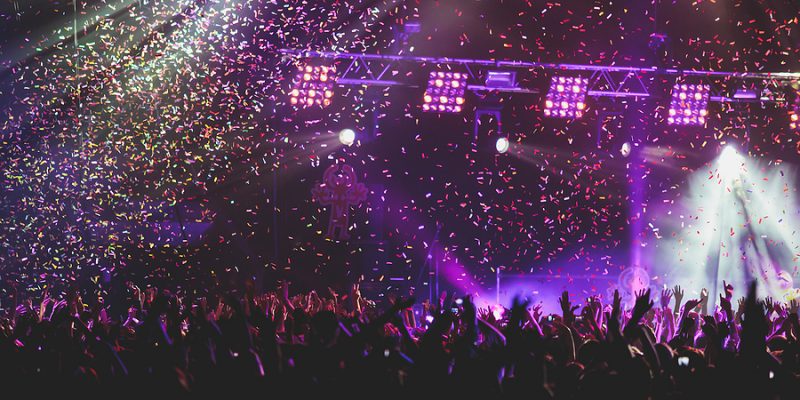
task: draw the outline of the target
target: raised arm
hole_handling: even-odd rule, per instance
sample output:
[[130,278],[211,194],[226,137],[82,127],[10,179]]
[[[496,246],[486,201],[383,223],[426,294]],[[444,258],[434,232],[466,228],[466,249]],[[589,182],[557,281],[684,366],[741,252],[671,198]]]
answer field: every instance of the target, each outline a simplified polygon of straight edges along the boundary
[[569,295],[568,291],[563,291],[558,301],[562,310],[562,319],[565,326],[571,327],[575,320],[575,316],[574,312],[579,307],[578,305],[572,306],[572,305],[569,299]]
[[680,285],[675,285],[673,292],[675,300],[674,312],[676,313],[680,313],[681,311],[681,304],[684,297],[684,292],[681,288]]

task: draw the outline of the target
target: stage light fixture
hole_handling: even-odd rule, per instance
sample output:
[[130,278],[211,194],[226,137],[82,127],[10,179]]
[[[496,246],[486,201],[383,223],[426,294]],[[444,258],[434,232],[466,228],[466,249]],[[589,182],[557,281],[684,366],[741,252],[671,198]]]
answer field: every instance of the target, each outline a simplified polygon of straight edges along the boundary
[[789,126],[791,130],[798,130],[798,127],[800,127],[800,108],[796,108],[790,111],[789,112]]
[[333,93],[333,89],[335,82],[335,67],[322,66],[302,65],[298,69],[290,95],[290,104],[298,108],[304,108],[314,106],[326,107],[331,104]]
[[630,142],[624,142],[620,148],[620,152],[623,157],[627,157],[631,154],[632,148]]
[[340,143],[347,146],[351,146],[355,141],[356,137],[356,132],[351,129],[343,129],[339,132],[338,136]]
[[680,84],[676,83],[673,87],[672,92],[672,97],[668,111],[667,122],[671,125],[704,125],[706,121],[708,100],[709,100],[710,86],[706,84]]
[[516,82],[516,71],[488,71],[485,80],[485,87],[488,89],[511,89],[517,87]]
[[546,96],[544,114],[545,116],[561,118],[582,118],[585,108],[585,101],[588,90],[589,81],[587,78],[575,77],[553,76],[551,79],[550,87]]
[[502,320],[505,309],[502,305],[498,304],[493,306],[492,307],[492,313],[495,319],[495,320],[499,321]]
[[448,113],[459,113],[463,110],[464,98],[466,87],[467,74],[463,73],[448,71],[432,71],[429,75],[429,79],[425,93],[423,97],[423,111],[429,112]]
[[505,153],[508,151],[510,144],[509,139],[505,137],[501,137],[497,139],[496,144],[496,151],[501,154]]

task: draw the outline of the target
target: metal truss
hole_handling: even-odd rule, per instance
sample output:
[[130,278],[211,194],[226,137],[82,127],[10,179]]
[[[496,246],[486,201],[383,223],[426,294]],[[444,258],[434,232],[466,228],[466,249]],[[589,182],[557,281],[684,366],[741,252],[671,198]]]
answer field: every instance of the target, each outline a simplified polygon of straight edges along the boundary
[[642,78],[643,74],[630,71],[622,71],[594,70],[589,80],[590,84],[587,95],[597,97],[649,97],[650,95],[646,86]]
[[388,79],[390,72],[397,69],[401,60],[387,59],[376,59],[363,54],[353,54],[351,59],[348,57],[349,62],[346,68],[337,79],[337,83],[343,85],[360,85],[383,86],[391,86],[404,85],[404,83]]
[[[467,73],[471,81],[480,82],[484,72],[490,70],[517,69],[530,70],[582,72],[590,72],[590,83],[588,95],[595,97],[649,97],[650,93],[645,82],[656,75],[682,77],[691,77],[708,81],[719,80],[762,81],[764,87],[779,87],[791,81],[800,80],[800,73],[780,72],[745,72],[689,70],[670,68],[644,67],[607,66],[516,61],[410,56],[283,49],[279,53],[298,58],[318,58],[344,62],[346,66],[337,79],[338,85],[385,86],[416,86],[416,83],[395,79],[406,75],[397,73],[405,64],[428,65],[446,65],[456,67]],[[468,85],[467,89],[475,92],[486,91],[496,91],[516,93],[538,93],[539,89],[518,87],[498,88],[477,85]],[[713,89],[710,101],[721,102],[743,102],[751,101],[770,102],[783,101],[775,98],[741,99],[727,96],[718,89]]]

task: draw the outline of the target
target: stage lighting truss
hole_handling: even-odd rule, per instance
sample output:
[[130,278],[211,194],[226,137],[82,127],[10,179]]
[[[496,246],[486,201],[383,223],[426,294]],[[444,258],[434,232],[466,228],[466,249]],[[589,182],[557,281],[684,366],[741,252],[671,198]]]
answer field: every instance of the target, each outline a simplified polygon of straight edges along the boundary
[[709,101],[710,87],[708,84],[696,84],[676,83],[673,87],[670,105],[668,112],[667,122],[671,125],[704,125],[706,121],[708,101]]
[[545,116],[561,118],[582,118],[586,106],[585,101],[589,84],[588,78],[576,77],[553,76],[551,80],[550,87],[546,96],[544,112]]
[[467,75],[464,73],[448,71],[432,71],[430,73],[423,99],[422,109],[427,112],[450,113],[460,113],[463,107],[466,88]]
[[304,108],[315,106],[325,107],[331,104],[333,93],[333,88],[335,81],[335,67],[322,66],[302,65],[298,69],[290,95],[290,104],[298,108]]
[[[708,102],[731,103],[738,102],[785,103],[780,96],[762,94],[760,98],[754,100],[751,93],[745,99],[735,94],[726,97],[715,82],[740,81],[743,86],[751,87],[753,82],[760,82],[756,87],[774,86],[779,88],[800,80],[800,72],[748,72],[689,70],[670,68],[563,64],[516,60],[468,59],[440,57],[423,57],[400,55],[315,51],[300,49],[281,49],[279,53],[301,60],[316,59],[339,63],[341,72],[333,79],[333,71],[329,68],[327,84],[320,93],[318,86],[314,88],[314,96],[308,96],[310,83],[303,86],[304,70],[300,72],[291,100],[296,107],[307,107],[309,103],[324,106],[329,103],[334,81],[337,86],[416,86],[418,81],[404,78],[413,77],[412,69],[435,65],[462,71],[460,75],[464,80],[459,81],[462,103],[465,91],[480,92],[490,91],[520,94],[538,93],[538,89],[518,86],[506,87],[499,85],[466,85],[466,80],[482,83],[491,76],[492,71],[514,72],[531,71],[542,71],[589,76],[588,90],[584,93],[584,102],[586,97],[603,98],[645,98],[650,96],[647,82],[659,76],[705,80],[708,84],[694,84],[694,91],[689,90],[690,85],[686,84],[686,90],[682,90],[683,84],[678,84],[672,92],[671,115],[667,115],[668,123],[678,125],[701,125],[705,123]],[[441,112],[432,94],[429,102],[423,102],[423,108],[431,112]],[[560,105],[551,99],[553,106],[545,114],[560,117]],[[458,112],[464,109],[460,104],[445,108],[445,112]],[[577,115],[577,101],[571,104],[568,100],[567,109],[573,104]],[[800,128],[800,121],[790,121],[795,127]],[[695,99],[699,91],[700,99]],[[309,82],[313,76],[312,68]],[[685,99],[679,97],[684,93]]]

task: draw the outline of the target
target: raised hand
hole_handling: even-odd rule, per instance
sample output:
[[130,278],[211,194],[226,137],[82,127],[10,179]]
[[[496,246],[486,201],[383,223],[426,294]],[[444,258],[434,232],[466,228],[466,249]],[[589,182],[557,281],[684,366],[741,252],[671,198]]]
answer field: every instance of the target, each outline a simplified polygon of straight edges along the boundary
[[497,324],[497,319],[492,311],[490,307],[487,307],[485,312],[485,316],[483,319],[490,324],[493,325]]
[[535,305],[534,305],[531,311],[531,315],[533,319],[537,322],[539,322],[541,318],[542,314],[542,304],[540,303]]
[[669,289],[663,289],[661,293],[660,299],[660,303],[662,308],[666,308],[669,306],[669,302],[673,294],[673,292]]
[[477,311],[479,319],[484,320],[484,321],[488,320],[488,316],[490,313],[488,306],[487,308],[478,308]]
[[708,313],[708,291],[705,287],[701,289],[700,298],[700,305],[701,309],[700,311],[703,315],[707,315]]
[[44,317],[47,307],[52,301],[53,300],[49,297],[49,293],[48,289],[45,289],[44,291],[42,300],[40,304],[39,311],[39,318],[40,322]]
[[677,313],[680,309],[681,304],[684,297],[684,292],[679,285],[676,285],[673,290],[673,292],[675,299],[675,310]]
[[575,317],[574,312],[580,306],[572,306],[569,299],[569,295],[568,291],[564,291],[559,299],[559,303],[561,307],[562,311],[562,317],[565,324],[569,325],[574,321]]
[[798,311],[799,308],[800,310],[800,304],[797,299],[792,299],[789,304],[789,311],[790,315],[797,315]]
[[615,290],[614,292],[612,305],[612,309],[611,318],[615,320],[618,320],[620,315],[621,309],[621,297],[618,290]]
[[651,291],[648,287],[648,289],[643,289],[637,292],[632,316],[632,320],[635,320],[634,323],[638,323],[639,319],[653,307],[654,303],[651,299]]
[[701,300],[697,299],[689,299],[691,300],[687,300],[686,304],[685,304],[683,309],[684,311],[684,317],[690,311],[694,309],[699,305],[701,304]]
[[772,297],[767,297],[764,299],[764,303],[766,306],[767,315],[770,315],[774,309],[775,305],[775,303]]
[[702,330],[705,335],[711,339],[718,341],[722,340],[730,334],[729,329],[727,324],[717,324],[717,323],[713,316],[704,316]]
[[738,304],[737,309],[735,313],[735,317],[734,321],[737,323],[741,323],[741,316],[743,315],[745,308],[745,297],[740,297],[737,302]]
[[437,305],[438,307],[438,311],[441,312],[447,305],[448,292],[446,291],[442,291],[440,295],[439,300]]
[[725,295],[725,297],[728,301],[729,303],[732,299],[733,297],[733,290],[734,290],[733,286],[727,283],[723,280],[723,291]]
[[612,342],[622,340],[622,334],[620,328],[621,320],[620,322],[621,306],[621,297],[618,290],[615,290],[613,295],[611,315],[610,316],[607,323],[607,338]]
[[786,316],[785,313],[786,310],[783,303],[779,301],[774,303],[774,310],[779,316],[784,317]]
[[49,318],[51,320],[52,320],[54,315],[59,312],[66,309],[69,303],[65,300],[59,300],[54,302]]
[[729,321],[733,314],[732,309],[732,305],[730,299],[725,295],[721,294],[719,295],[720,301],[720,305],[721,309],[725,312],[727,319],[728,317]]

